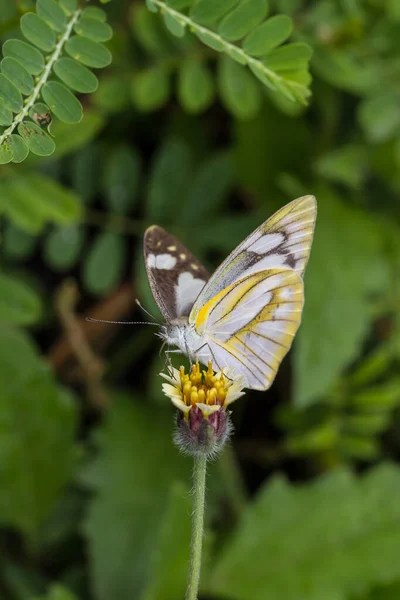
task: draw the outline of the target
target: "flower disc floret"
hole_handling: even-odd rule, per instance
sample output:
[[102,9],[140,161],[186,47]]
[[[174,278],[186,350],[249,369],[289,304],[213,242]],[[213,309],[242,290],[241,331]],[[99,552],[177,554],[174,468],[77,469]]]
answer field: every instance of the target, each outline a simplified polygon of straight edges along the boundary
[[218,372],[214,372],[210,361],[207,370],[201,370],[198,359],[187,374],[183,366],[178,370],[171,367],[169,375],[160,374],[169,383],[163,383],[162,387],[164,392],[179,410],[178,417],[178,426],[175,438],[176,444],[188,454],[213,454],[223,446],[232,429],[227,408],[232,402],[244,394],[243,389],[247,385],[244,376],[237,376],[232,369],[225,368]]

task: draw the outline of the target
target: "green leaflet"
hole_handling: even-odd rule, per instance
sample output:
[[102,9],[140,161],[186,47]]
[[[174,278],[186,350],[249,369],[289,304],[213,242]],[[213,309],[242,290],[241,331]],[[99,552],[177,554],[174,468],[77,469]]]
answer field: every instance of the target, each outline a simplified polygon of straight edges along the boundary
[[40,17],[34,13],[27,13],[21,17],[21,29],[23,34],[27,40],[45,52],[49,52],[53,50],[56,42],[56,35],[49,25]]
[[115,288],[119,281],[124,267],[125,253],[125,241],[123,237],[112,233],[105,232],[99,234],[92,244],[90,249],[86,256],[83,266],[82,278],[88,291],[93,294],[98,295],[106,294]]
[[22,94],[26,95],[30,94],[33,88],[33,79],[29,72],[21,65],[18,61],[11,57],[5,57],[1,62],[1,70],[4,75],[13,83]]
[[155,67],[146,70],[134,76],[131,89],[133,101],[139,110],[146,111],[151,111],[162,107],[168,99],[170,92],[170,80],[168,72],[161,67]]
[[4,100],[0,97],[0,125],[3,126],[7,126],[11,124],[12,122],[13,117],[12,112],[10,109],[5,106]]
[[19,135],[11,134],[5,139],[4,145],[10,149],[13,155],[12,161],[16,163],[22,162],[27,156],[29,152],[28,146],[24,141]]
[[255,29],[245,38],[243,45],[243,49],[249,54],[253,56],[262,56],[270,52],[275,47],[286,41],[291,34],[293,29],[292,20],[288,17],[284,15],[277,15],[267,20],[266,22]]
[[3,100],[5,107],[12,111],[16,113],[21,110],[23,105],[23,101],[21,93],[15,85],[6,77],[2,74],[0,74],[0,96]]
[[140,157],[135,149],[126,145],[121,145],[110,149],[104,169],[103,184],[106,202],[107,205],[113,214],[125,214],[129,212],[134,208],[139,188],[141,165]]
[[214,84],[212,76],[207,66],[201,61],[188,59],[182,65],[179,72],[178,95],[180,101],[184,109],[190,113],[196,113],[201,112],[208,108],[213,102],[215,94]]
[[67,19],[65,13],[61,8],[58,3],[54,0],[37,0],[36,8],[38,16],[42,18],[51,28],[58,32],[62,32],[66,25]]
[[44,85],[42,92],[42,97],[53,113],[63,122],[72,124],[77,123],[82,119],[83,115],[82,107],[78,99],[70,92],[66,86],[57,82],[51,81]]
[[92,72],[83,65],[70,58],[65,57],[59,59],[55,64],[53,68],[57,76],[68,86],[74,90],[81,93],[90,93],[96,91],[98,87],[98,79]]
[[82,248],[85,237],[83,229],[79,226],[73,225],[69,227],[62,227],[54,228],[46,238],[43,251],[46,262],[54,269],[58,271],[65,271],[70,269],[77,261]]
[[189,12],[190,16],[194,21],[203,25],[209,25],[217,21],[222,17],[237,4],[238,0],[225,0],[224,2],[212,0],[197,0]]
[[99,42],[103,42],[111,39],[112,35],[112,29],[108,24],[98,20],[98,19],[87,16],[83,16],[77,23],[74,28],[75,32],[92,40]]
[[235,41],[242,38],[254,28],[267,16],[268,10],[268,3],[264,0],[243,0],[228,14],[227,14],[218,26],[218,33],[225,39],[229,41]]
[[87,66],[95,68],[103,68],[111,63],[111,52],[101,44],[87,38],[83,38],[75,35],[74,37],[70,38],[66,44],[66,52],[73,58]]
[[55,151],[55,144],[52,138],[36,124],[28,121],[26,121],[18,126],[18,132],[24,140],[27,146],[31,152],[39,156],[49,156]]
[[233,114],[239,118],[248,119],[256,115],[260,107],[262,98],[261,93],[261,89],[250,73],[237,64],[228,57],[223,56],[220,60],[218,82],[220,95],[224,104]]
[[43,55],[35,48],[23,41],[11,39],[6,41],[3,46],[3,56],[7,57],[8,56],[14,58],[32,75],[37,75],[41,73],[45,64]]

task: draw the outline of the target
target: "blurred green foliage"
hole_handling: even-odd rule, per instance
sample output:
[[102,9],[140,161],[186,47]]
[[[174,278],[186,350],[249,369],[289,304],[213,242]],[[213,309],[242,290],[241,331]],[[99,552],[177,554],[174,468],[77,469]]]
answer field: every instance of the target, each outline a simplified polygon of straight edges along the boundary
[[[87,6],[69,52],[87,53],[85,65],[96,69],[87,36],[114,57],[94,85],[93,73],[60,59],[42,100],[56,106],[49,135],[52,153],[32,147],[28,157],[20,140],[12,139],[12,159],[0,167],[0,598],[11,600],[176,600],[184,596],[188,557],[190,509],[190,462],[172,446],[173,413],[161,393],[159,344],[151,327],[124,327],[84,322],[82,315],[111,320],[142,320],[135,297],[158,318],[145,273],[141,248],[144,229],[155,222],[179,237],[212,271],[226,255],[277,208],[304,193],[316,194],[319,212],[313,248],[305,279],[304,319],[293,348],[268,393],[250,393],[233,407],[234,433],[232,446],[210,467],[208,479],[207,536],[201,599],[262,600],[398,600],[400,592],[399,460],[400,456],[400,12],[398,0],[247,0],[218,2],[207,0],[116,0]],[[0,35],[3,43],[23,37],[40,47],[38,60],[51,49],[76,3],[72,0],[0,0]],[[26,74],[7,51],[1,65],[0,97],[6,94],[11,107],[0,106],[2,130],[36,83],[35,59]],[[74,91],[59,107],[59,79]],[[22,93],[10,96],[9,77],[18,78]],[[272,71],[268,79],[261,75],[257,62]],[[35,38],[41,24],[30,13],[50,24]]]

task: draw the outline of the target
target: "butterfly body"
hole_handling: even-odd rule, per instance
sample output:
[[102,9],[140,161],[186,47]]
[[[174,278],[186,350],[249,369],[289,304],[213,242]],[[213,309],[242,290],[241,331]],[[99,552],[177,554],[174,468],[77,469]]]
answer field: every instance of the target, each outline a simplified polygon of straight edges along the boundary
[[167,322],[158,335],[170,346],[175,347],[193,362],[197,358],[205,365],[209,360],[220,369],[226,366],[233,367],[247,378],[249,388],[264,390],[271,385],[281,361],[289,349],[300,322],[304,300],[303,275],[310,251],[316,216],[316,204],[314,196],[304,196],[283,207],[244,240],[220,266],[210,278],[205,268],[179,241],[158,226],[151,227],[145,232],[144,251],[147,271],[153,294]]

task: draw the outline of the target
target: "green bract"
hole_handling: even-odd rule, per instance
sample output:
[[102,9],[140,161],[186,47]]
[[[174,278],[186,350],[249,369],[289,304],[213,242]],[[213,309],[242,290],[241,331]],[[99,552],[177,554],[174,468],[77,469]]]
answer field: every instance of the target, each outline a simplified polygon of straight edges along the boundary
[[[48,156],[55,151],[56,146],[46,129],[52,122],[52,114],[66,124],[76,124],[83,118],[82,105],[72,92],[93,93],[98,87],[97,77],[86,67],[101,68],[111,63],[111,52],[100,43],[112,38],[112,31],[106,20],[104,11],[96,7],[80,8],[75,0],[36,0],[36,12],[27,12],[21,17],[20,26],[23,35],[27,41],[9,39],[3,44],[0,78],[0,164],[24,161],[29,151],[40,156]],[[63,56],[66,51],[72,58]]]

